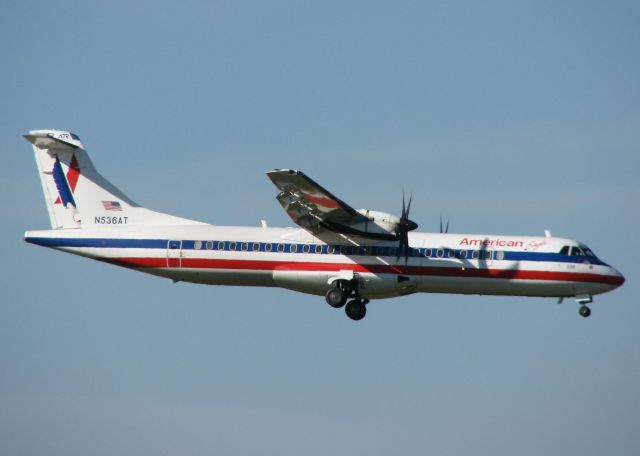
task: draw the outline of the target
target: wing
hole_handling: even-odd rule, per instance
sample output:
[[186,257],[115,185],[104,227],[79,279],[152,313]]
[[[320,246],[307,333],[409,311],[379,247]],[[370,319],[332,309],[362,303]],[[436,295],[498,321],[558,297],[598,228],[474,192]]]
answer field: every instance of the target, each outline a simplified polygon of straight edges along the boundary
[[348,227],[361,223],[366,223],[368,219],[300,171],[285,169],[278,169],[266,173],[280,191],[276,198],[295,223],[304,228],[311,231],[316,231],[323,228],[342,233],[348,233],[352,231]]

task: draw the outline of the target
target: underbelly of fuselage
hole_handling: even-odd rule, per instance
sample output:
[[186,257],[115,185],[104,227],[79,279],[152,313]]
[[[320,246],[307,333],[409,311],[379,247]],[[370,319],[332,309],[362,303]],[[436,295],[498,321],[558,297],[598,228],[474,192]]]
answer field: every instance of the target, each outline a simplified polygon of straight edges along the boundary
[[[431,274],[392,274],[363,272],[356,274],[360,295],[369,299],[379,299],[395,297],[415,293],[440,293],[550,297],[570,297],[583,294],[599,294],[613,289],[608,284],[570,280],[538,279],[491,277],[471,277]],[[331,286],[330,281],[337,272],[317,271],[246,269],[147,268],[135,268],[143,272],[179,281],[212,285],[279,287],[295,291],[317,295],[324,295]]]

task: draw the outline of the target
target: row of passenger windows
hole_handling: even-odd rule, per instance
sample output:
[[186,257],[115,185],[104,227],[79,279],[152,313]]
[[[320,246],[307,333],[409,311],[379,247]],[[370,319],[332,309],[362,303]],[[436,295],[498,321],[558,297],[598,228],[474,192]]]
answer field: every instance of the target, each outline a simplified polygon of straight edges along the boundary
[[596,256],[590,249],[586,247],[582,247],[574,246],[573,247],[567,246],[563,246],[559,253],[563,255],[572,256],[586,256],[596,258]]
[[[369,247],[338,245],[269,243],[223,241],[198,241],[193,242],[193,248],[197,250],[205,249],[210,250],[267,252],[300,253],[329,254],[358,255],[383,256],[404,256],[404,252],[398,253],[398,247],[383,247],[373,246]],[[470,250],[462,250],[422,248],[418,249],[411,248],[409,252],[409,257],[424,257],[470,259],[495,259],[500,260],[504,259],[504,251]]]

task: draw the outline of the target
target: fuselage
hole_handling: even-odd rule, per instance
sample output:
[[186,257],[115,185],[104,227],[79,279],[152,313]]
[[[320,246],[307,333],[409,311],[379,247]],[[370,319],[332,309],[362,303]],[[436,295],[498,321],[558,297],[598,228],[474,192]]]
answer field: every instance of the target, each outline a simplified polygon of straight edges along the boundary
[[569,297],[600,294],[618,287],[625,281],[622,274],[596,257],[586,246],[570,239],[497,235],[423,233],[409,232],[410,253],[407,259],[398,251],[397,242],[380,241],[325,232],[314,235],[301,228],[272,228],[202,225],[139,227],[118,226],[93,230],[81,229],[60,229],[25,232],[25,241],[179,281],[205,284],[280,287],[302,292],[321,295],[326,293],[334,280],[345,278],[357,280],[360,294],[365,299],[387,298],[419,292],[556,297]]

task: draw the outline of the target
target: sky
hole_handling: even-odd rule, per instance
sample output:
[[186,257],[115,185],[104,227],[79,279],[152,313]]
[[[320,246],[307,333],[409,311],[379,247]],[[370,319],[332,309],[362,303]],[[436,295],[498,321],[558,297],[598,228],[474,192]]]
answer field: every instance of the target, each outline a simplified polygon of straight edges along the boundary
[[[571,455],[640,455],[640,319],[637,263],[640,183],[640,5],[631,1],[415,1],[70,1],[8,1],[0,17],[0,131],[4,164],[0,167],[1,245],[6,260],[0,267],[0,453],[15,455],[302,454]],[[213,287],[172,282],[24,243],[23,231],[50,226],[30,147],[20,135],[38,127],[66,129],[79,134],[99,170],[136,201],[149,208],[219,225],[291,225],[265,172],[274,168],[299,168],[353,206],[400,213],[403,191],[414,196],[411,215],[423,231],[437,231],[440,214],[451,219],[452,232],[540,235],[548,228],[554,235],[581,240],[627,277],[623,288],[595,298],[590,319],[581,318],[573,300],[557,305],[555,299],[422,294],[370,303],[366,319],[355,323],[317,297],[276,289]]]

